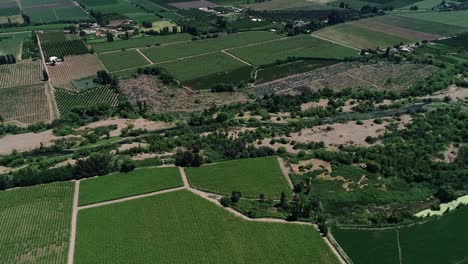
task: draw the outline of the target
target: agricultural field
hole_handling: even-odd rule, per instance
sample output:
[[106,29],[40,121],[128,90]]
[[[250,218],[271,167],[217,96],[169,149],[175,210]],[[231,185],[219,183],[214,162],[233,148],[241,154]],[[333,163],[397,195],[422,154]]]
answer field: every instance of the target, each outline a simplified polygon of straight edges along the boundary
[[297,0],[287,1],[275,0],[267,1],[243,5],[244,7],[249,8],[260,11],[269,11],[302,10],[317,10],[330,9],[334,9],[334,7],[325,5],[328,2],[332,2],[326,0],[322,1],[322,0],[317,1]]
[[96,1],[90,0],[79,0],[78,2],[83,5],[84,5],[87,10],[92,10],[101,12],[104,14],[108,14],[115,13],[119,14],[130,13],[140,13],[145,11],[133,4],[129,1],[123,0],[100,0]]
[[31,33],[29,32],[22,32],[24,33],[19,33],[1,34],[0,37],[0,55],[5,55],[10,54],[14,55],[17,60],[21,59],[22,48],[22,44],[25,39],[31,37]]
[[24,13],[30,17],[32,23],[47,23],[63,21],[90,21],[91,17],[79,6],[75,4],[72,0],[51,0],[41,1],[21,0],[21,5]]
[[124,15],[128,17],[128,18],[133,20],[137,22],[137,23],[141,23],[145,21],[151,22],[160,20],[161,18],[152,13],[127,13]]
[[325,58],[342,59],[346,57],[351,57],[357,55],[358,51],[350,48],[307,35],[302,35],[300,36],[288,38],[266,43],[262,43],[228,50],[228,52],[254,65],[266,65],[271,64],[279,60],[285,60],[289,57],[304,57]]
[[459,49],[468,50],[468,34],[464,34],[451,38],[440,40],[439,39],[438,43]]
[[425,263],[429,264],[444,263],[462,263],[468,256],[465,249],[462,245],[468,243],[468,233],[464,227],[468,216],[468,208],[464,207],[439,217],[432,218],[423,224],[418,224],[406,227],[402,227],[397,229],[379,230],[333,229],[333,234],[340,245],[355,263],[399,263],[398,242],[401,248],[401,258],[404,263]]
[[70,225],[74,187],[73,183],[68,182],[43,185],[0,192],[0,263],[30,263],[59,264],[66,263],[70,233]]
[[[23,86],[42,83],[43,78],[42,65],[40,61],[25,60],[12,64],[0,65],[0,88],[12,87],[17,86]],[[19,75],[22,78],[18,78]]]
[[73,24],[62,23],[58,23],[56,24],[49,24],[37,25],[18,27],[0,28],[0,33],[6,33],[21,32],[25,31],[42,30],[61,30],[65,27],[72,25]]
[[119,50],[123,48],[125,49],[155,45],[161,44],[165,44],[173,42],[185,41],[189,41],[192,37],[188,34],[184,33],[179,33],[181,34],[176,34],[160,36],[149,36],[137,38],[126,40],[115,40],[112,42],[106,42],[90,43],[93,50],[99,53],[108,51]]
[[197,78],[208,75],[222,72],[224,73],[235,70],[242,67],[247,65],[242,62],[233,58],[228,55],[221,52],[217,52],[204,55],[196,56],[159,64],[157,65],[163,68],[168,70],[176,79],[182,82],[188,81]]
[[140,168],[127,173],[118,173],[91,179],[81,181],[80,184],[79,205],[84,205],[137,195],[147,193],[178,187],[184,185],[178,171],[178,167],[169,167],[167,168]]
[[[187,191],[180,191],[99,207],[80,210],[78,217],[77,237],[74,263],[127,263],[135,261],[147,263],[153,262],[157,259],[157,263],[243,263],[247,262],[258,263],[290,263],[292,258],[297,263],[308,263],[312,260],[318,264],[325,264],[339,263],[319,234],[312,226],[271,223],[259,223],[246,221],[229,214],[221,208]],[[128,241],[137,241],[140,243],[128,243]]]
[[105,66],[107,70],[111,71],[111,72],[130,68],[134,68],[150,64],[150,62],[145,59],[137,50],[127,50],[123,51],[113,52],[99,54],[99,58]]
[[254,67],[246,65],[232,70],[218,72],[206,75],[192,79],[182,82],[182,84],[191,88],[195,90],[208,90],[212,88],[216,85],[222,83],[227,84],[231,84],[248,83],[251,77]]
[[426,21],[407,17],[392,15],[387,15],[385,16],[378,16],[364,20],[373,23],[377,23],[406,29],[440,36],[444,36],[456,34],[468,31],[468,27],[463,27],[451,25],[435,22]]
[[85,54],[83,55],[65,56],[63,62],[59,62],[54,65],[47,65],[50,78],[53,84],[59,84],[67,82],[85,77],[96,75],[97,71],[105,69],[97,55],[93,54]]
[[178,29],[174,32],[180,32],[181,29],[174,23],[170,21],[165,20],[161,21],[153,22],[151,28],[145,28],[141,30],[144,31],[148,31],[152,30],[154,31],[161,32],[162,29],[167,28],[172,34],[174,31],[174,27],[176,27]]
[[441,12],[416,12],[397,14],[400,16],[414,19],[418,19],[424,21],[440,23],[459,27],[468,28],[468,10],[463,11]]
[[78,55],[90,53],[85,43],[78,35],[74,34],[65,34],[62,32],[47,31],[47,32],[38,35],[40,40],[42,49],[44,53],[45,59],[54,56],[61,58],[63,58],[68,55]]
[[366,28],[355,25],[351,23],[347,23],[343,24],[340,24],[333,26],[314,32],[313,34],[324,38],[356,48],[361,49],[371,49],[387,47],[402,43],[409,43],[413,42],[412,40],[388,34],[381,32],[370,30]]
[[274,156],[267,158],[263,158],[247,159],[228,161],[202,166],[198,168],[186,168],[188,178],[191,185],[195,188],[221,194],[230,195],[232,191],[240,191],[244,197],[256,198],[260,193],[264,193],[267,198],[279,198],[281,193],[284,192],[289,196],[291,193],[286,180],[282,173],[277,160]]
[[21,24],[24,23],[23,17],[20,15],[14,15],[12,16],[0,16],[0,24],[4,24],[15,23]]
[[118,105],[118,94],[113,90],[107,86],[103,86],[85,92],[77,93],[64,90],[60,89],[54,89],[54,93],[59,112],[62,114],[66,113],[75,107],[85,107],[96,106],[100,104],[106,104],[114,106]]
[[193,41],[188,43],[181,43],[148,48],[146,49],[140,49],[144,54],[154,62],[162,62],[190,56],[192,56],[219,51],[225,49],[243,46],[256,43],[273,40],[281,38],[281,36],[270,32],[247,32],[243,33],[237,33],[210,39]]
[[1,1],[0,2],[0,17],[5,16],[5,17],[10,16],[12,16],[20,14],[20,8],[17,2],[13,0],[3,0]]
[[0,104],[0,117],[1,115],[5,121],[18,122],[23,125],[28,125],[40,122],[46,123],[50,121],[50,112],[48,99],[46,95],[48,87],[46,84],[35,84],[37,85],[24,86],[20,86],[0,89],[0,97],[4,100],[2,104]]
[[373,31],[380,32],[398,37],[410,40],[414,42],[425,40],[430,41],[435,40],[440,38],[440,36],[435,35],[416,31],[393,26],[385,24],[370,20],[361,20],[357,21],[349,22],[353,25]]

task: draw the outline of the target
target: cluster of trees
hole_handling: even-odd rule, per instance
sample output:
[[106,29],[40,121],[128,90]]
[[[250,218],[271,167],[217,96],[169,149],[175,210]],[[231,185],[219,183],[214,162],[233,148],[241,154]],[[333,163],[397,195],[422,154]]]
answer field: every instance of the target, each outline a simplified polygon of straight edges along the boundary
[[10,54],[6,54],[8,55],[0,55],[0,65],[9,64],[15,64],[17,61],[14,55]]

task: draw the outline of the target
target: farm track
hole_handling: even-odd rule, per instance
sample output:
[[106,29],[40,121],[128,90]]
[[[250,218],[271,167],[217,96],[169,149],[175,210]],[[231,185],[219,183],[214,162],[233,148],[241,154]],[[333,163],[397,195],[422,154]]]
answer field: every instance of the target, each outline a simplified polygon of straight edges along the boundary
[[399,262],[401,264],[403,263],[402,256],[402,252],[400,242],[399,232],[398,229],[395,229],[396,233],[397,243],[398,248]]
[[283,158],[279,157],[277,159],[281,170],[283,174],[283,175],[287,181],[289,186],[291,190],[294,188],[293,184],[289,176],[289,171],[290,171],[287,167]]
[[154,64],[145,54],[140,51],[141,50],[137,48],[136,51],[142,55],[150,64]]
[[75,188],[74,192],[73,205],[71,223],[69,248],[68,255],[68,259],[67,264],[73,264],[74,258],[75,245],[76,237],[76,229],[77,219],[78,209],[79,191],[80,181],[75,181]]
[[38,47],[41,57],[41,63],[48,76],[49,76],[48,81],[48,87],[46,87],[46,95],[48,99],[48,102],[50,114],[50,118],[49,122],[52,122],[54,119],[59,117],[60,115],[57,104],[56,103],[54,94],[51,89],[53,88],[52,84],[49,71],[46,64],[45,63],[45,59],[40,40],[39,35],[36,35]]
[[249,66],[255,67],[255,66],[244,60],[230,53],[225,50],[221,50],[221,52],[241,62]]
[[361,49],[348,45],[343,43],[337,42],[333,40],[326,38],[313,34],[311,34],[311,36],[327,41],[333,43],[343,46],[359,51],[361,51]]

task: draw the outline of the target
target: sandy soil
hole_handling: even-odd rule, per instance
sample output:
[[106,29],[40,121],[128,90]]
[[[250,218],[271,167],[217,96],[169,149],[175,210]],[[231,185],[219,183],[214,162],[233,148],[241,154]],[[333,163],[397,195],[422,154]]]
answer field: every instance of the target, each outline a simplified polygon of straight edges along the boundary
[[136,160],[142,160],[152,158],[157,158],[170,156],[174,155],[174,153],[166,152],[164,153],[141,153],[131,157],[131,159]]
[[114,118],[102,120],[88,124],[88,125],[81,127],[77,130],[79,131],[83,130],[87,128],[95,128],[103,126],[117,125],[117,129],[110,132],[110,137],[120,136],[121,130],[131,124],[134,126],[134,129],[145,129],[149,131],[155,131],[175,127],[175,124],[156,121],[152,121],[141,118],[136,119]]
[[315,102],[311,102],[305,103],[300,106],[302,111],[304,111],[314,107],[327,107],[329,100],[327,99],[319,99],[319,101]]
[[10,154],[13,150],[17,150],[19,152],[29,151],[40,147],[42,142],[43,146],[48,146],[53,144],[53,140],[59,139],[59,137],[54,136],[51,129],[43,132],[37,133],[27,133],[15,135],[7,135],[1,138],[0,139],[0,154]]
[[141,146],[142,147],[147,147],[150,145],[147,143],[134,142],[132,143],[128,143],[120,145],[118,149],[119,151],[123,151],[131,149],[137,147]]
[[453,85],[448,88],[448,89],[435,93],[436,94],[420,97],[416,97],[419,99],[444,99],[445,96],[448,96],[452,98],[452,100],[457,101],[463,99],[467,99],[468,97],[468,88],[456,87],[458,86]]
[[[301,174],[312,171],[324,169],[328,171],[328,173],[332,173],[332,168],[330,163],[319,159],[311,159],[309,160],[302,160],[298,162],[300,163],[295,164],[291,164],[292,171],[296,174]],[[306,168],[304,167],[308,167],[309,168],[303,169],[301,172],[301,167]],[[310,168],[307,166],[311,166]]]
[[52,168],[56,168],[63,167],[69,165],[75,166],[74,165],[76,164],[77,160],[73,159],[67,159],[67,160],[60,162],[54,165]]

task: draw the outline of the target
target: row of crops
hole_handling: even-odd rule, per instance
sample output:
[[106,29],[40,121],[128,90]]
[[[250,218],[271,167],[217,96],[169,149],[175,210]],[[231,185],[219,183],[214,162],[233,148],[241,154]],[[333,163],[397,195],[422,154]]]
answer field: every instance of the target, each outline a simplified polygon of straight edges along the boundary
[[86,45],[83,40],[69,40],[67,41],[56,42],[52,42],[41,44],[44,52],[44,56],[47,58],[54,56],[61,58],[68,55],[78,55],[90,53]]
[[68,247],[68,243],[70,235],[70,222],[72,210],[72,203],[74,186],[72,182],[49,184],[26,188],[20,188],[9,191],[0,191],[0,263],[40,263],[59,264],[66,263]]
[[0,65],[0,88],[12,87],[17,86],[29,85],[41,83],[43,78],[42,71],[42,66],[40,61],[35,61],[25,60],[14,64],[10,64]]
[[118,105],[118,94],[112,89],[108,86],[101,86],[101,87],[81,93],[75,93],[68,91],[60,89],[54,89],[55,98],[60,114],[68,113],[72,108],[77,107],[89,107],[96,106],[102,104],[106,104],[114,106]]

